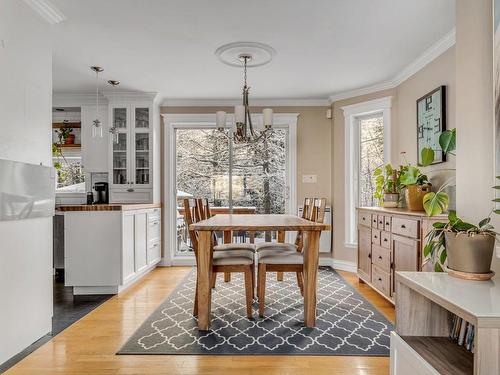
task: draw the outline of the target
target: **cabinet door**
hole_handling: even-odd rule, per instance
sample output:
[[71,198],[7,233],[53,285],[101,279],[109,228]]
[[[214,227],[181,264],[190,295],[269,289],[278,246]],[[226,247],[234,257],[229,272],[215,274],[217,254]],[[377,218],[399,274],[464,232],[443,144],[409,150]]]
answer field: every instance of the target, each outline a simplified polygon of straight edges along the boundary
[[111,141],[112,158],[111,163],[111,185],[125,187],[132,181],[130,181],[130,141],[128,131],[128,106],[120,106],[118,107],[111,107],[111,121],[113,126],[118,129],[118,143]]
[[134,124],[132,132],[134,138],[133,143],[134,149],[133,164],[134,166],[132,180],[133,178],[133,184],[138,188],[151,186],[152,165],[152,151],[151,114],[152,112],[150,107],[146,106],[133,106],[133,124]]
[[371,241],[372,243],[371,229],[363,226],[359,226],[358,229],[358,275],[367,282],[371,282]]
[[135,226],[134,217],[133,213],[124,213],[122,220],[122,234],[123,240],[122,249],[123,253],[122,262],[122,283],[124,284],[131,278],[135,275]]
[[135,244],[135,271],[139,272],[147,266],[147,217],[145,212],[139,211],[135,213],[135,226],[134,230]]
[[[416,240],[417,239],[408,238],[392,234],[393,258],[393,271],[419,271],[419,251],[420,241]],[[393,276],[392,290],[394,291],[394,278]]]

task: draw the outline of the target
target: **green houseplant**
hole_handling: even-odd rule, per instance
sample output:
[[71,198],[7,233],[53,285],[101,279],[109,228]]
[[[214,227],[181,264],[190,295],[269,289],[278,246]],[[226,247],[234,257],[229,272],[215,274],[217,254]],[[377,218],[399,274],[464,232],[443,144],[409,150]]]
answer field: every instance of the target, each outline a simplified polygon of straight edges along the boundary
[[391,164],[387,164],[378,168],[374,171],[375,189],[374,197],[378,200],[383,207],[397,207],[399,203],[399,195],[401,191],[401,185],[399,179],[399,175],[398,170],[393,168]]
[[400,185],[405,188],[405,196],[408,208],[412,211],[423,211],[423,198],[430,190],[431,186],[427,177],[427,176],[422,173],[418,167],[407,165],[400,168]]
[[434,264],[435,271],[442,272],[445,267],[446,260],[448,262],[447,267],[457,271],[471,273],[489,273],[494,249],[496,233],[493,227],[490,223],[491,218],[488,217],[482,220],[476,225],[465,222],[457,216],[455,211],[450,211],[447,222],[437,222],[433,224],[433,229],[427,236],[427,242],[424,248],[424,256],[431,259]]

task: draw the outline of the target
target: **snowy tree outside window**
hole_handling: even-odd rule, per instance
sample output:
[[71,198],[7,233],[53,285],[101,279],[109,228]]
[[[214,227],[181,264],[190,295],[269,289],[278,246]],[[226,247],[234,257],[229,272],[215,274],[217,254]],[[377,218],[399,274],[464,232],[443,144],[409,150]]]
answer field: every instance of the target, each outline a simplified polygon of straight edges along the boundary
[[359,207],[376,206],[376,202],[373,196],[375,189],[373,178],[373,171],[384,163],[384,144],[383,119],[382,115],[373,115],[366,117],[359,118],[360,149],[359,170]]
[[[230,133],[211,129],[176,129],[176,180],[178,195],[208,198],[212,207],[228,207],[231,200],[234,207],[254,207],[257,214],[285,214],[286,182],[286,153],[287,131],[283,129],[274,129],[270,136],[258,142],[248,144],[233,143],[232,184],[232,196],[230,196],[229,161]],[[179,240],[178,245],[179,252],[189,251],[189,242],[186,237],[182,218],[179,214],[177,226]],[[265,234],[260,233],[256,236],[263,238]]]

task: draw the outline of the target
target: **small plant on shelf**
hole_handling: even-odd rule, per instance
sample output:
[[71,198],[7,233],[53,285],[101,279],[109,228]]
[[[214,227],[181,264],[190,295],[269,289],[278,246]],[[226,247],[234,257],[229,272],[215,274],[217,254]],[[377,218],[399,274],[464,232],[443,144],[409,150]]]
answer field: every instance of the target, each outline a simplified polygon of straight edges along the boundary
[[397,207],[399,203],[399,197],[402,187],[399,178],[400,175],[397,169],[394,169],[391,164],[386,164],[385,166],[381,166],[374,171],[375,189],[374,196],[383,207]]
[[414,166],[408,165],[400,167],[400,184],[405,190],[405,196],[408,208],[413,211],[423,211],[423,198],[430,190],[431,185],[426,175],[422,173],[420,169]]

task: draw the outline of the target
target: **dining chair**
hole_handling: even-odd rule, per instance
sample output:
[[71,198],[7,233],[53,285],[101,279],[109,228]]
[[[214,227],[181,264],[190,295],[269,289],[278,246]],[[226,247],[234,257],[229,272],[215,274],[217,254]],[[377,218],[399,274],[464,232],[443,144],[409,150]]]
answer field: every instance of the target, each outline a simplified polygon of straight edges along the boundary
[[[259,316],[263,317],[264,313],[266,276],[267,272],[296,272],[298,286],[302,295],[304,294],[303,279],[303,267],[304,259],[303,255],[304,241],[304,232],[298,230],[294,244],[282,243],[263,243],[257,245],[258,269],[258,275],[257,292],[259,304]],[[326,198],[306,198],[304,204],[302,218],[319,223],[323,223],[325,214]]]
[[[213,257],[211,287],[215,287],[217,273],[222,273],[226,274],[235,273],[244,273],[247,317],[252,318],[252,306],[254,294],[255,278],[254,245],[250,244],[242,244],[238,243],[218,245],[215,232],[212,237],[212,245]],[[184,208],[184,216],[188,228],[191,224],[208,219],[212,216],[210,210],[208,200],[199,198],[186,198],[183,200]],[[189,229],[189,233],[196,260],[198,263],[198,234],[196,231]],[[198,291],[196,286],[194,307],[193,308],[193,315],[197,317],[198,311]]]

